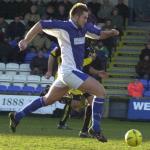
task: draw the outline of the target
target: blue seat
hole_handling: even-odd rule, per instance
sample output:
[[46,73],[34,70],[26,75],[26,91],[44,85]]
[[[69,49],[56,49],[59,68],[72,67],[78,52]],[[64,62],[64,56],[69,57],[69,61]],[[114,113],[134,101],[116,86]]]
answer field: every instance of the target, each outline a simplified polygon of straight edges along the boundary
[[0,85],[0,92],[6,92],[7,91],[7,87],[4,85]]
[[22,92],[32,93],[36,92],[35,91],[34,87],[30,86],[25,86],[22,88]]
[[9,45],[13,48],[17,47],[18,42],[16,41],[18,40],[11,40],[10,42],[9,40]]
[[150,97],[150,91],[145,91],[144,93],[144,97]]
[[36,88],[35,89],[35,93],[41,93],[43,91],[43,87],[39,86]]
[[24,61],[26,62],[24,63],[30,63],[32,59],[36,56],[38,55],[34,52],[28,52],[25,57]]
[[21,92],[21,87],[20,86],[16,86],[10,85],[9,87],[8,85],[7,91],[10,92],[17,92],[15,93]]
[[144,89],[150,88],[149,87],[149,80],[144,79],[140,79],[140,80],[142,83],[144,87]]

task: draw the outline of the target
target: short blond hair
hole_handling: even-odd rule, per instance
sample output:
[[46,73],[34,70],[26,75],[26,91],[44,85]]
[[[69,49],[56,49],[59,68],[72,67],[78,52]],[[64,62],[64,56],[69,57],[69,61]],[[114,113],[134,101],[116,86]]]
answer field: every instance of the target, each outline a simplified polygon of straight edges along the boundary
[[81,3],[77,3],[75,4],[74,4],[69,13],[69,17],[71,18],[75,16],[73,15],[78,15],[79,16],[83,14],[83,12],[88,12],[88,8],[86,4]]

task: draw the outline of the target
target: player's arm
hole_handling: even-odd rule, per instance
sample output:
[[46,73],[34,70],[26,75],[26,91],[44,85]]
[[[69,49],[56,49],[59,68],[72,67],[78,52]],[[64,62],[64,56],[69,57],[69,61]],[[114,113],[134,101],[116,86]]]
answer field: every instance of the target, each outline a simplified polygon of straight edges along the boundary
[[103,78],[108,78],[108,73],[103,70],[98,70],[94,68],[91,66],[89,68],[89,73],[96,76]]
[[55,58],[51,55],[49,55],[48,62],[48,67],[47,71],[45,75],[45,78],[48,79],[52,76],[53,64],[54,66]]
[[109,31],[104,31],[100,28],[95,25],[94,25],[90,23],[89,22],[86,26],[87,28],[86,37],[93,39],[105,39],[110,37],[119,35],[119,31],[115,29],[107,30]]
[[43,31],[48,34],[53,36],[58,37],[60,32],[59,28],[60,29],[63,29],[65,25],[63,21],[58,21],[46,20],[42,20],[38,22],[27,32],[27,33],[24,38],[24,39],[21,40],[18,45],[21,51],[26,49],[28,45],[37,34]]
[[119,31],[115,29],[110,29],[112,30],[105,31],[101,31],[100,35],[100,39],[107,39],[107,38],[119,35]]
[[37,22],[27,33],[24,38],[24,39],[21,40],[18,45],[21,51],[22,51],[26,49],[28,45],[32,40],[38,33],[42,32],[42,27],[40,23],[41,22]]
[[46,72],[45,76],[47,79],[50,78],[53,72],[52,73],[53,69],[54,63],[56,60],[60,55],[60,49],[57,47],[55,47],[51,52],[48,59],[48,65],[47,74]]

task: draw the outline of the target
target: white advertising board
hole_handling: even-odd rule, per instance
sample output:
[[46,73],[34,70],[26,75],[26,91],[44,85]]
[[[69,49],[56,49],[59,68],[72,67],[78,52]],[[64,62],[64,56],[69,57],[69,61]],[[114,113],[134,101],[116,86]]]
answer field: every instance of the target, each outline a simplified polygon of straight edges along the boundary
[[[39,98],[39,96],[35,96],[23,95],[0,95],[0,111],[18,111],[20,110],[33,101],[38,98]],[[57,102],[53,104],[52,105],[41,108],[34,112],[32,113],[41,114],[53,114],[53,111],[57,108],[63,109],[64,106],[65,105],[58,102]]]

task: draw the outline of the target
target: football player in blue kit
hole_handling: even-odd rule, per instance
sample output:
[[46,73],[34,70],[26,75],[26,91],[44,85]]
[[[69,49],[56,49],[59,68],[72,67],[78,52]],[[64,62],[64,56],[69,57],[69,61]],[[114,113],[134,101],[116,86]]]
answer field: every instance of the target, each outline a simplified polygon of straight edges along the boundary
[[57,38],[59,45],[61,49],[61,58],[62,62],[58,70],[58,76],[50,88],[46,95],[37,99],[18,112],[13,112],[9,114],[10,122],[10,129],[15,132],[17,126],[21,120],[23,118],[39,108],[52,104],[58,100],[64,95],[66,94],[69,89],[78,89],[84,92],[86,92],[94,95],[92,106],[92,124],[89,129],[89,133],[93,136],[99,141],[103,142],[107,142],[107,138],[102,134],[100,121],[101,123],[102,112],[106,93],[104,87],[95,79],[91,77],[87,74],[82,72],[82,66],[84,57],[85,45],[85,36],[96,40],[108,38],[112,36],[116,36],[120,33],[114,29],[107,31],[103,31],[99,28],[91,23],[87,23],[88,15],[88,9],[86,5],[82,3],[75,3],[70,11],[69,21],[49,20],[42,20],[37,23],[31,28],[23,39],[18,44],[21,51],[25,50],[34,37],[39,33],[43,31],[49,35],[55,36]]

